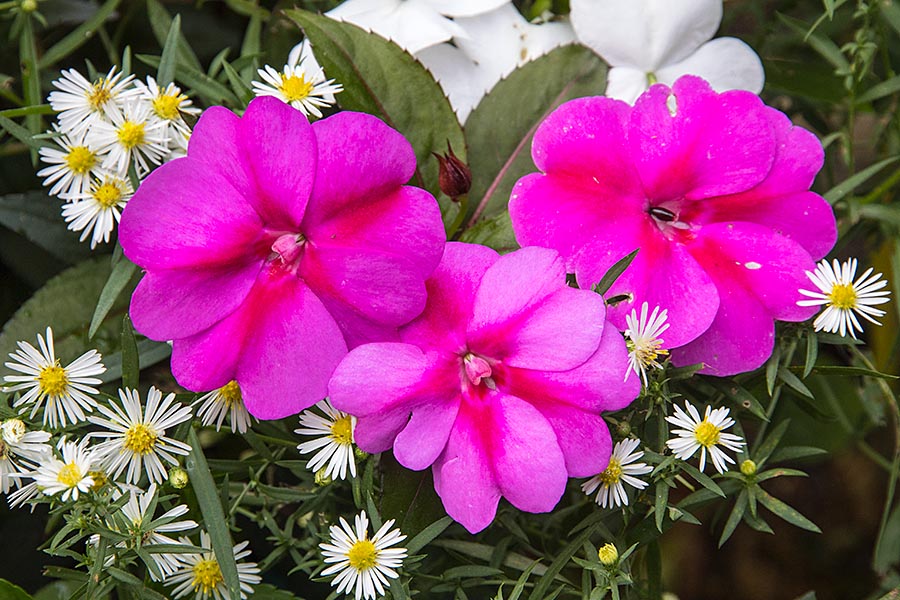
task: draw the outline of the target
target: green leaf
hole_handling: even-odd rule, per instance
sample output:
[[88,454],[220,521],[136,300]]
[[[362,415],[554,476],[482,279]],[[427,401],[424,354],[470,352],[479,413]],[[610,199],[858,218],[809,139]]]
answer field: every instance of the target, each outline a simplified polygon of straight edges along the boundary
[[180,38],[181,19],[179,14],[173,19],[164,44],[159,65],[157,69],[157,82],[161,89],[174,82],[175,69],[176,71],[178,45]]
[[745,489],[740,493],[730,514],[726,522],[718,542],[718,547],[721,548],[730,537],[742,519],[748,505],[748,491]]
[[33,600],[33,598],[20,587],[4,579],[0,579],[0,599],[5,600]]
[[240,584],[233,549],[233,543],[227,521],[219,497],[219,493],[208,466],[195,430],[191,427],[188,431],[187,443],[192,447],[184,464],[190,478],[191,485],[196,495],[205,526],[210,538],[212,547],[231,598],[240,598]]
[[[20,63],[25,105],[37,105],[43,102],[41,89],[40,72],[38,64],[37,51],[32,19],[26,15],[23,31],[20,36]],[[41,133],[41,116],[37,114],[26,115],[26,127],[33,134]]]
[[868,204],[858,207],[858,215],[862,218],[889,224],[900,228],[900,207],[895,205],[875,204]]
[[554,579],[561,571],[581,547],[597,529],[597,524],[586,529],[579,534],[564,547],[554,559],[547,569],[546,574],[542,576],[529,596],[529,600],[540,600],[544,599]]
[[88,20],[82,23],[44,53],[39,62],[40,68],[47,68],[67,57],[78,48],[91,39],[98,29],[113,15],[121,0],[107,0]]
[[460,241],[488,246],[501,253],[513,251],[519,247],[514,235],[508,210],[487,219],[480,220],[473,226],[464,231],[460,238]]
[[[139,364],[146,368],[158,363],[170,357],[172,350],[168,344],[145,339],[141,339],[137,344],[137,349]],[[104,358],[104,363],[107,368],[106,372],[97,377],[105,383],[116,381],[122,377],[123,365],[121,351]]]
[[821,533],[821,529],[796,510],[780,500],[772,496],[759,487],[757,495],[759,502],[778,517],[802,529],[817,533]]
[[253,99],[254,95],[251,89],[243,80],[231,64],[228,61],[222,60],[222,66],[231,86],[235,94],[243,103],[247,104]]
[[[226,104],[232,106],[239,106],[239,101],[228,87],[199,70],[191,67],[179,60],[176,69],[176,79],[187,87],[192,88],[194,93],[202,97],[207,104],[216,105]],[[160,57],[148,55],[137,55],[138,60],[152,67],[158,67],[160,63]]]
[[724,497],[726,496],[721,487],[714,482],[711,478],[689,463],[682,461],[679,465],[682,470],[686,472],[701,485],[708,490],[719,496]]
[[123,291],[127,288],[133,288],[136,283],[132,281],[138,272],[137,266],[126,258],[122,257],[114,266],[100,294],[90,325],[88,333],[89,338],[93,338],[102,323],[119,299]]
[[885,525],[881,538],[876,546],[875,553],[873,559],[873,569],[879,573],[886,573],[890,567],[900,562],[900,505],[897,505],[891,513]]
[[[165,47],[167,38],[172,26],[173,19],[158,0],[147,0],[148,15],[153,33],[161,47]],[[196,55],[191,48],[183,34],[179,33],[178,38],[178,43],[177,62],[182,64],[191,69],[198,71],[202,71],[202,66]]]
[[444,516],[423,529],[413,538],[406,544],[407,551],[409,555],[415,554],[435,539],[453,523],[453,519],[448,516]]
[[[814,375],[831,375],[849,377],[859,376],[890,380],[896,380],[900,377],[893,375],[861,367],[834,365],[820,365],[813,368],[810,372]],[[791,370],[797,370],[797,367],[791,367]]]
[[139,385],[140,363],[135,333],[129,316],[127,314],[123,317],[121,350],[122,360],[122,386],[126,388],[138,389]]
[[771,455],[771,463],[785,462],[805,458],[824,455],[828,454],[827,450],[820,448],[808,446],[791,446],[780,448]]
[[472,214],[469,225],[483,217],[490,217],[505,210],[514,183],[522,176],[535,170],[530,156],[531,140],[537,127],[551,111],[564,102],[577,97],[600,94],[605,89],[606,67],[596,54],[584,47],[573,45],[557,49],[540,58],[521,67],[499,82],[482,100],[469,116],[464,127],[469,144],[469,162],[472,172],[472,187],[469,194]]
[[56,114],[49,104],[36,104],[38,105],[26,106],[24,107],[0,110],[0,116],[11,119],[34,114],[43,115],[47,115]]
[[11,135],[34,151],[44,147],[53,145],[45,139],[35,139],[29,130],[8,118],[4,116],[0,116],[0,126]]
[[778,18],[790,28],[800,35],[812,48],[839,71],[849,71],[850,66],[846,58],[837,45],[823,34],[818,32],[813,32],[809,30],[807,24],[799,20],[777,12]]
[[539,561],[535,560],[521,575],[517,581],[515,586],[512,591],[508,600],[518,600],[523,593],[528,580],[533,570],[539,565]]
[[900,34],[900,5],[893,2],[881,2],[879,5],[882,15],[888,23],[899,36]]
[[753,454],[756,463],[758,468],[763,466],[775,450],[789,427],[790,419],[784,419],[779,422],[760,445]]
[[382,516],[386,519],[394,518],[398,526],[406,535],[414,536],[445,515],[442,505],[434,489],[431,470],[413,471],[405,468],[396,461],[391,453],[381,456],[384,494],[380,506]]
[[[485,544],[460,540],[449,540],[439,539],[431,543],[435,546],[461,553],[467,556],[486,561],[490,561],[494,552],[494,548]],[[548,569],[541,565],[533,566],[533,560],[514,552],[510,552],[505,555],[502,565],[523,572],[531,567],[535,574],[542,578],[546,573]]]
[[[604,296],[615,282],[630,265],[637,255],[640,249],[638,248],[620,259],[610,267],[598,283],[590,288],[595,292]],[[587,282],[581,282],[583,286]]]
[[805,364],[803,369],[802,376],[804,379],[810,374],[816,363],[818,354],[818,340],[816,334],[811,330],[806,332],[806,336],[807,340]]
[[480,565],[462,565],[447,569],[443,574],[444,579],[459,579],[487,577],[504,574],[502,570],[493,567]]
[[858,187],[879,173],[886,167],[900,160],[900,157],[894,156],[878,162],[868,167],[848,178],[824,194],[823,197],[832,205],[845,197],[852,192]]
[[355,26],[302,10],[288,10],[284,13],[301,27],[315,49],[317,57],[328,76],[340,82],[345,90],[337,97],[342,108],[376,115],[404,135],[413,147],[417,160],[417,170],[412,181],[438,197],[438,163],[431,153],[444,151],[449,143],[458,157],[465,162],[465,139],[457,118],[443,92],[430,73],[415,59],[395,44]]
[[808,474],[802,471],[796,469],[782,468],[775,468],[757,474],[756,479],[757,482],[762,482],[770,479],[787,476],[802,477],[808,477]]
[[79,242],[78,237],[66,228],[65,222],[60,215],[60,204],[40,190],[19,194],[11,194],[0,196],[0,224],[21,235],[34,244],[45,250],[66,264],[73,264],[90,256],[90,251],[88,246]]
[[779,367],[778,372],[779,378],[791,389],[803,396],[811,400],[815,400],[815,397],[802,381],[788,369],[784,367]]
[[655,487],[655,495],[654,512],[655,522],[658,532],[663,533],[663,523],[665,516],[665,509],[668,501],[669,489],[669,485],[663,481],[658,481]]
[[855,99],[857,105],[867,103],[884,97],[900,91],[900,74],[878,83],[869,88]]
[[744,388],[732,380],[713,377],[709,377],[704,380],[712,385],[716,390],[723,394],[728,401],[733,405],[747,410],[756,417],[764,421],[768,421],[765,410],[759,400]]

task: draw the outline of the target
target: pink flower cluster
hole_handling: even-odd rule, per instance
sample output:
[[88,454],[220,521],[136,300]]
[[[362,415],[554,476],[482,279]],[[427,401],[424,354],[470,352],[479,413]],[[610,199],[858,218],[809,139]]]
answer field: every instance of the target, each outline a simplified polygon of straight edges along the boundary
[[[509,206],[521,250],[502,256],[482,246],[446,242],[437,202],[424,190],[404,185],[416,170],[413,149],[400,134],[370,115],[342,112],[310,125],[301,113],[273,98],[256,98],[240,118],[220,106],[206,110],[195,128],[186,157],[161,166],[146,179],[123,213],[120,238],[125,254],[146,271],[130,305],[135,328],[152,339],[173,340],[172,373],[187,389],[206,391],[237,380],[249,411],[263,420],[293,415],[329,394],[335,407],[357,416],[356,443],[369,453],[392,449],[399,463],[416,470],[432,467],[436,489],[450,515],[474,533],[492,522],[501,496],[523,511],[550,511],[564,492],[567,478],[592,476],[607,467],[612,440],[600,412],[623,408],[639,394],[639,378],[624,381],[629,359],[621,330],[630,307],[645,301],[669,310],[671,326],[666,335],[677,365],[705,361],[708,373],[725,374],[756,368],[771,353],[774,319],[803,320],[814,310],[796,306],[798,285],[835,240],[834,218],[827,203],[807,190],[823,159],[816,138],[746,92],[713,93],[702,80],[686,77],[670,88],[655,85],[632,106],[606,98],[583,98],[559,107],[537,130],[532,154],[541,172],[521,179]],[[590,288],[615,262],[636,248],[641,252],[609,293],[627,295],[627,301],[610,308]],[[566,273],[573,270],[583,290],[567,286]]]

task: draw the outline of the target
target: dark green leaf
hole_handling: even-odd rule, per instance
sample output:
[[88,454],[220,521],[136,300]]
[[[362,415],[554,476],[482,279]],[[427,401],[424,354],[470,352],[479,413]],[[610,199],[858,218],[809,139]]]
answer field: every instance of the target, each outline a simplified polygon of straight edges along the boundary
[[[857,376],[870,377],[888,380],[895,380],[899,378],[897,376],[861,367],[833,365],[819,365],[812,369],[811,373],[814,375],[832,375],[850,377]],[[797,368],[791,367],[791,371]]]
[[31,149],[36,151],[45,146],[53,146],[50,142],[45,139],[35,139],[29,130],[8,118],[4,116],[0,116],[0,126],[8,132],[8,133]]
[[[20,63],[25,104],[30,105],[37,105],[42,103],[43,99],[41,90],[40,71],[38,66],[37,49],[31,17],[26,15],[24,28],[20,36]],[[25,119],[27,128],[33,135],[41,132],[41,114],[28,114]]]
[[[640,249],[638,248],[633,251],[613,264],[596,285],[593,285],[591,289],[598,294],[605,295],[615,282],[630,265],[637,255]],[[589,285],[591,282],[579,282],[583,285]]]
[[43,115],[49,115],[55,113],[49,104],[39,104],[18,108],[0,110],[0,116],[11,119],[34,114]]
[[764,490],[759,489],[757,495],[759,502],[777,516],[790,523],[800,528],[816,533],[821,533],[820,528],[810,521],[795,509],[778,499],[773,497]]
[[196,495],[206,529],[209,535],[214,553],[229,591],[230,598],[240,598],[240,584],[233,549],[233,543],[227,521],[219,497],[218,491],[208,466],[195,430],[190,427],[187,442],[192,448],[185,462],[185,467],[190,477],[191,485]]
[[[171,354],[171,348],[168,344],[145,339],[141,339],[137,344],[138,360],[143,369],[158,363],[168,358]],[[98,377],[105,383],[116,381],[122,377],[123,364],[121,353],[116,353],[104,359],[107,371]]]
[[661,534],[663,531],[663,523],[665,516],[665,509],[668,501],[669,489],[668,484],[663,481],[658,481],[655,487],[655,496],[654,511],[655,523],[658,530]]
[[160,88],[164,88],[174,81],[177,59],[177,54],[180,35],[181,20],[180,15],[176,15],[171,24],[165,41],[160,59],[160,63],[157,70],[157,82]]
[[[147,6],[150,23],[153,33],[161,47],[165,46],[167,38],[172,26],[172,18],[163,6],[158,0],[147,0]],[[202,66],[196,55],[191,48],[183,34],[179,34],[178,53],[178,62],[195,71],[202,71]]]
[[65,222],[60,215],[60,202],[41,191],[34,191],[21,194],[10,194],[0,197],[0,224],[19,234],[65,263],[73,264],[90,256],[89,246],[79,242],[77,235],[67,230]]
[[441,502],[435,492],[430,469],[422,471],[412,471],[399,464],[390,452],[381,456],[381,465],[383,476],[384,495],[381,504],[381,514],[386,519],[394,518],[400,530],[410,536],[414,536],[445,515]]
[[91,339],[119,299],[123,291],[127,288],[133,288],[134,283],[132,280],[137,272],[137,266],[124,257],[113,267],[108,279],[101,292],[90,324],[88,335]]
[[606,67],[596,54],[586,48],[574,45],[557,49],[544,56],[523,66],[498,83],[468,117],[465,126],[469,147],[469,162],[472,172],[472,187],[470,193],[470,210],[473,214],[470,225],[479,218],[492,216],[505,210],[513,185],[520,177],[535,170],[530,154],[532,136],[537,127],[551,111],[564,102],[577,97],[600,94],[605,88]]
[[818,340],[816,334],[811,331],[807,331],[806,337],[807,339],[805,364],[803,370],[802,377],[805,379],[810,374],[816,363],[818,354]]
[[126,314],[123,319],[121,348],[122,358],[122,384],[124,388],[138,389],[139,385],[140,363],[135,333],[129,316]]
[[726,522],[718,542],[718,546],[720,549],[730,537],[742,519],[746,510],[748,503],[748,493],[746,489],[741,491],[737,498],[734,506]]
[[438,163],[431,153],[444,151],[449,143],[458,157],[465,162],[465,140],[457,118],[443,92],[429,72],[410,55],[395,44],[352,25],[302,10],[287,10],[286,15],[301,27],[315,49],[317,57],[328,75],[342,83],[344,90],[337,98],[342,108],[374,114],[404,135],[413,146],[418,161],[414,183],[438,195]]
[[771,462],[776,463],[789,461],[816,456],[821,456],[828,453],[825,449],[808,446],[790,446],[788,447],[780,448],[771,455]]
[[[176,69],[176,79],[186,86],[193,89],[194,93],[202,97],[207,104],[216,105],[226,104],[238,107],[239,101],[229,88],[201,71],[188,66],[179,60]],[[140,61],[152,67],[159,67],[160,57],[145,55],[136,55]]]
[[887,223],[896,227],[900,227],[900,207],[895,205],[877,204],[868,204],[859,207],[858,212],[859,216],[866,219]]
[[448,516],[445,516],[424,528],[413,538],[406,544],[408,554],[411,555],[416,553],[439,536],[443,531],[453,523],[453,519]]
[[845,71],[849,71],[850,66],[846,58],[837,45],[823,34],[819,32],[813,32],[809,30],[807,24],[797,19],[778,13],[777,15],[780,20],[797,33],[819,54],[826,60],[834,66],[836,70]]
[[900,74],[878,83],[868,89],[855,99],[857,105],[873,101],[895,93],[900,91]]
[[39,62],[39,66],[45,69],[65,58],[94,36],[97,30],[108,19],[113,15],[121,0],[107,0],[91,17],[69,33],[45,52]]
[[878,162],[868,167],[848,178],[824,194],[824,198],[832,205],[854,191],[858,187],[879,173],[887,166],[896,162],[900,157],[894,156]]
[[777,468],[769,470],[757,474],[756,478],[757,482],[762,482],[771,479],[784,476],[790,476],[809,477],[805,472],[794,469],[784,468]]
[[816,399],[812,393],[800,379],[785,367],[780,367],[778,370],[778,376],[789,388],[801,395],[811,400]]
[[732,380],[714,377],[710,377],[705,380],[724,395],[727,400],[734,406],[748,411],[758,418],[764,421],[768,421],[765,410],[757,398],[745,389]]
[[692,465],[686,462],[681,462],[679,465],[682,470],[688,473],[688,474],[705,488],[721,497],[725,497],[726,495],[723,491],[720,486],[715,483],[711,478],[700,471]]
[[762,466],[769,458],[775,450],[789,427],[790,419],[784,419],[777,424],[760,445],[753,454],[753,456],[758,468]]
[[471,227],[463,232],[460,241],[487,246],[502,253],[513,251],[519,247],[514,235],[508,210],[488,219],[481,220]]
[[4,579],[0,579],[0,599],[5,600],[33,600],[33,598],[20,587]]

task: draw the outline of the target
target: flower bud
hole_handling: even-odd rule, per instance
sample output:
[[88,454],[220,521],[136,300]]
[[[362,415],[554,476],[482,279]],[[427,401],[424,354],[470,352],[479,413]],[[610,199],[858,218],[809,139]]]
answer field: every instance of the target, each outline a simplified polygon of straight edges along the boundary
[[170,484],[176,489],[183,489],[189,482],[189,475],[185,470],[179,467],[174,467],[169,470],[168,475]]
[[757,465],[753,460],[747,459],[741,463],[740,468],[741,473],[747,477],[755,475],[757,472]]
[[619,422],[616,426],[616,431],[618,436],[622,438],[628,438],[631,434],[632,430],[631,426],[629,422],[624,420]]
[[448,140],[446,153],[442,155],[433,153],[439,162],[439,186],[442,192],[448,196],[454,201],[461,196],[467,194],[471,187],[471,172],[468,166],[463,162],[454,154]]
[[29,13],[33,12],[37,10],[38,6],[37,0],[22,0],[21,5],[20,3],[20,8],[22,12]]
[[100,491],[108,482],[108,476],[104,471],[100,470],[88,470],[88,476],[92,478],[93,483],[90,489],[95,493]]
[[354,445],[353,447],[354,455],[358,461],[363,461],[368,458],[369,454],[358,447]]
[[24,436],[27,430],[25,423],[21,420],[17,418],[12,418],[3,422],[1,428],[3,441],[4,441],[8,444],[13,445],[18,444]]
[[326,474],[328,468],[324,467],[315,472],[315,485],[322,487],[326,486],[332,483],[333,478]]
[[606,566],[613,566],[617,561],[619,556],[617,549],[613,543],[607,543],[598,550],[598,557],[601,563]]

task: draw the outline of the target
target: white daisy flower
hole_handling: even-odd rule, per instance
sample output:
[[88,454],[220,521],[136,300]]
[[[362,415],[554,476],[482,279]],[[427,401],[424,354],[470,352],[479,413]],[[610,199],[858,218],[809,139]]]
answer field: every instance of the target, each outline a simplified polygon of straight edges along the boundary
[[77,500],[79,495],[87,492],[94,486],[94,481],[90,474],[95,465],[96,459],[94,454],[87,448],[86,439],[79,443],[68,441],[63,437],[56,446],[62,456],[62,461],[55,457],[42,462],[39,467],[32,475],[34,481],[43,494],[49,496],[54,496],[62,492],[62,501]]
[[340,518],[340,527],[334,525],[330,526],[330,535],[331,543],[323,543],[319,545],[324,557],[324,562],[331,565],[322,572],[322,576],[337,575],[330,584],[337,587],[336,593],[350,593],[352,588],[356,600],[364,597],[368,600],[372,600],[385,594],[385,588],[389,586],[388,578],[397,578],[398,574],[395,569],[399,568],[407,554],[406,548],[390,548],[407,538],[397,529],[390,530],[394,523],[393,519],[384,523],[371,540],[368,536],[368,519],[364,510],[355,519],[355,527],[351,527],[343,517]]
[[152,113],[159,119],[168,123],[169,127],[186,133],[190,133],[190,128],[184,120],[183,115],[197,116],[202,111],[198,108],[193,106],[190,98],[182,92],[180,88],[173,83],[169,83],[165,88],[160,88],[154,77],[148,76],[146,85],[140,81],[135,82],[140,98],[150,104]]
[[49,94],[48,100],[52,108],[59,113],[58,120],[61,130],[66,133],[76,133],[85,131],[97,123],[109,120],[119,112],[120,104],[134,95],[134,90],[131,86],[133,75],[123,78],[121,73],[117,73],[114,65],[106,75],[93,83],[89,81],[75,69],[62,70],[61,78],[54,81],[53,86],[57,88]]
[[652,471],[652,467],[640,462],[634,462],[643,457],[644,451],[635,451],[640,445],[640,439],[626,439],[617,443],[614,447],[607,468],[581,485],[582,489],[589,496],[599,489],[596,498],[597,504],[604,508],[628,505],[629,501],[623,483],[627,483],[631,486],[639,490],[646,488],[648,483],[635,477],[637,475],[644,475]]
[[723,407],[712,410],[708,404],[702,421],[696,408],[685,401],[686,412],[676,405],[674,407],[675,415],[666,417],[667,422],[682,428],[673,430],[678,437],[668,440],[666,444],[680,460],[686,460],[693,456],[699,448],[701,455],[699,468],[703,472],[706,462],[707,451],[718,473],[724,473],[727,469],[726,463],[735,463],[733,459],[720,449],[720,445],[732,451],[740,451],[745,443],[741,436],[722,432],[736,423],[729,415],[729,408]]
[[62,207],[62,215],[71,231],[82,231],[79,241],[84,241],[90,236],[92,250],[101,242],[108,243],[110,236],[120,218],[121,211],[134,192],[130,182],[126,179],[104,171],[92,184],[88,192]]
[[890,290],[883,290],[889,283],[882,278],[882,273],[871,275],[874,269],[870,268],[854,281],[857,265],[857,259],[853,258],[840,264],[836,259],[830,264],[826,259],[818,263],[815,272],[805,273],[819,291],[810,291],[800,288],[799,293],[812,299],[797,301],[798,306],[826,306],[813,323],[816,332],[823,330],[845,336],[847,332],[855,339],[857,330],[861,334],[863,330],[857,315],[879,326],[881,324],[873,317],[881,317],[885,315],[884,311],[873,307],[889,301]]
[[318,451],[308,462],[307,468],[315,472],[326,466],[324,477],[334,479],[345,479],[348,468],[352,477],[357,475],[353,444],[353,433],[356,423],[356,418],[334,408],[328,399],[316,403],[316,408],[323,412],[325,416],[320,415],[311,410],[302,411],[299,418],[301,427],[294,432],[306,436],[316,436],[316,439],[300,443],[297,448],[302,455]]
[[[19,488],[8,496],[8,503],[10,508],[16,508],[21,505],[32,499],[39,497],[42,494],[36,483],[33,481]],[[33,512],[35,504],[31,506],[31,512]]]
[[191,408],[175,401],[175,393],[168,394],[164,400],[160,391],[151,386],[147,396],[146,411],[142,407],[140,396],[136,390],[129,389],[119,390],[121,406],[112,400],[109,407],[98,405],[97,409],[105,418],[95,416],[88,419],[92,423],[111,430],[107,432],[94,432],[88,435],[108,438],[96,447],[99,456],[103,459],[105,467],[115,480],[127,466],[126,483],[139,483],[143,469],[152,483],[160,483],[167,479],[167,472],[162,461],[175,465],[179,462],[173,455],[187,455],[191,448],[188,444],[165,436],[166,430],[192,418]]
[[252,88],[256,96],[275,96],[307,115],[312,115],[318,118],[323,117],[319,108],[331,106],[335,103],[334,95],[342,91],[342,85],[334,83],[333,79],[326,80],[324,70],[318,65],[308,41],[304,40],[290,51],[287,63],[281,72],[266,64],[263,69],[258,69],[258,73],[263,82],[253,81]]
[[4,420],[0,428],[0,473],[0,490],[4,494],[9,493],[13,482],[17,488],[21,485],[20,475],[29,473],[37,469],[36,465],[52,454],[52,448],[48,443],[51,437],[50,433],[43,431],[27,431],[27,427],[23,421],[16,418]]
[[121,111],[112,114],[109,122],[101,122],[92,127],[89,137],[104,156],[103,167],[125,177],[130,163],[133,159],[138,176],[143,178],[151,169],[151,165],[159,165],[169,154],[168,122],[160,119],[154,115],[150,104],[134,99],[124,103]]
[[66,200],[87,193],[90,187],[92,175],[96,173],[103,158],[86,138],[86,131],[66,133],[60,132],[58,125],[54,124],[54,129],[61,134],[52,139],[59,148],[43,147],[39,150],[40,159],[49,166],[37,172],[38,177],[44,177],[43,186],[52,186],[48,193]]
[[49,326],[46,330],[46,340],[39,333],[37,337],[40,351],[27,342],[19,341],[17,350],[9,355],[15,362],[5,362],[5,366],[23,375],[4,375],[4,381],[9,385],[3,389],[8,392],[27,390],[14,402],[13,407],[34,403],[28,418],[33,419],[46,400],[47,404],[43,414],[43,423],[53,428],[62,427],[86,420],[85,411],[91,412],[96,403],[89,395],[99,393],[93,386],[102,383],[96,376],[107,371],[97,350],[90,350],[65,367],[60,366],[59,360],[55,356],[52,330]]
[[252,417],[243,403],[241,390],[237,381],[232,381],[222,387],[208,393],[198,399],[194,404],[202,403],[197,414],[204,426],[209,426],[215,423],[216,431],[219,431],[224,421],[226,414],[230,414],[231,429],[233,433],[246,433],[250,426]]
[[662,349],[664,340],[658,337],[669,328],[670,324],[666,323],[667,317],[667,310],[660,311],[660,306],[655,306],[648,319],[648,302],[643,302],[639,318],[635,308],[626,317],[627,328],[624,333],[627,337],[626,343],[629,355],[629,365],[625,375],[625,382],[632,371],[639,375],[643,381],[645,388],[648,384],[647,369],[651,367],[658,369],[663,368],[658,359],[662,356],[668,355],[668,350]]
[[[228,589],[211,545],[210,538],[206,531],[200,531],[200,547],[206,549],[206,553],[185,555],[182,559],[183,563],[180,569],[167,578],[166,582],[177,585],[173,590],[173,598],[181,598],[194,592],[195,600],[207,600],[211,598],[221,600],[229,598]],[[260,570],[255,562],[244,563],[240,561],[250,555],[250,550],[246,549],[249,543],[245,541],[233,546],[234,557],[237,564],[238,576],[240,584],[240,597],[244,599],[253,594],[253,586],[261,583]],[[179,542],[189,544],[190,539],[182,537]]]
[[[132,490],[128,501],[110,524],[111,528],[128,533],[132,536],[132,540],[124,540],[116,544],[116,548],[130,548],[139,544],[141,546],[166,544],[191,545],[180,540],[176,540],[164,534],[187,531],[198,527],[197,523],[190,519],[178,521],[178,518],[188,513],[188,507],[184,504],[179,505],[154,518],[157,489],[156,484],[151,484],[146,492]],[[158,569],[159,575],[155,574],[155,569],[147,568],[154,581],[166,580],[180,567],[183,560],[191,554],[159,553],[146,553]],[[112,564],[113,557],[109,557],[109,564]]]

